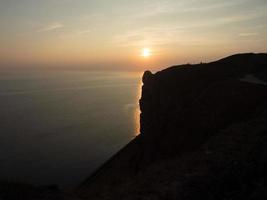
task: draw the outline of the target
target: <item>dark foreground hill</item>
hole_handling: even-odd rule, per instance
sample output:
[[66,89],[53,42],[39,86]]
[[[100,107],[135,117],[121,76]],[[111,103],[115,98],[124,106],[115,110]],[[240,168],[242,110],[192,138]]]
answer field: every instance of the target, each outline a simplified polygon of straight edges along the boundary
[[223,199],[239,200],[250,199],[267,199],[267,54],[241,54],[228,57],[218,61],[206,64],[174,66],[154,74],[148,71],[144,73],[143,80],[142,97],[140,101],[141,115],[141,134],[120,151],[81,185],[77,190],[79,196],[86,199],[130,199],[151,200],[164,199],[173,200],[214,199],[218,200]]

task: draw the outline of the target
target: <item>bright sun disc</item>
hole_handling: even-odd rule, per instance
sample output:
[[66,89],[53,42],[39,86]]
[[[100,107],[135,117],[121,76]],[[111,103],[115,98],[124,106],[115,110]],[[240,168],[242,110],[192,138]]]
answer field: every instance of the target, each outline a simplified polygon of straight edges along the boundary
[[151,54],[151,52],[149,48],[144,48],[142,53],[143,57],[149,57]]

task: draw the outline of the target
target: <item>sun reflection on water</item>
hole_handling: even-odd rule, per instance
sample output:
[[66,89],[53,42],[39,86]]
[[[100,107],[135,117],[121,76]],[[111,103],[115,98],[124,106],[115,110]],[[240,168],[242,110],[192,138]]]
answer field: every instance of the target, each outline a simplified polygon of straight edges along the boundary
[[136,103],[137,104],[136,108],[134,112],[134,127],[135,125],[134,132],[134,136],[136,136],[140,134],[140,115],[141,113],[139,105],[139,101],[141,97],[142,86],[142,82],[140,79],[140,81],[137,88]]

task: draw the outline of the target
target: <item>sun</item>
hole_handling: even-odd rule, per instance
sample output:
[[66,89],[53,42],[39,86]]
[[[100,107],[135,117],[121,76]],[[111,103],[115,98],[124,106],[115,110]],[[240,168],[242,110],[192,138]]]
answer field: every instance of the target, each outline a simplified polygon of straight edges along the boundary
[[146,58],[151,56],[151,50],[148,48],[144,48],[142,51],[142,55],[145,59]]

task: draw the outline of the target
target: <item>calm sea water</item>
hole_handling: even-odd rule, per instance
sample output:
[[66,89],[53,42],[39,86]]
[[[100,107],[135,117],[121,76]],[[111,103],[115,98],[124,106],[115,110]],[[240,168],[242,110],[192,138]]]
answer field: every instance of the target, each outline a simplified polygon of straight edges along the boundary
[[77,71],[53,71],[31,72],[11,72],[0,73],[0,180],[8,180],[41,184],[58,184],[64,186],[69,186],[77,184],[84,179],[111,156],[138,134],[139,118],[139,111],[138,100],[140,96],[141,73],[131,72],[99,72]]

